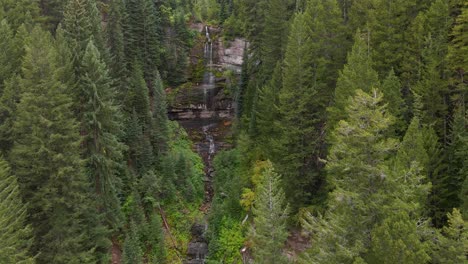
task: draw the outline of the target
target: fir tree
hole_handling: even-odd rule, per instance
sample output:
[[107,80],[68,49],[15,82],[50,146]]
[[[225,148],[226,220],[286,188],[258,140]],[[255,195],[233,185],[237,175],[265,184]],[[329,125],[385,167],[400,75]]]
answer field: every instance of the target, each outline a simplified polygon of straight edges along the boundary
[[124,146],[117,138],[121,134],[120,115],[120,110],[114,101],[115,93],[111,85],[111,80],[106,65],[102,60],[100,54],[93,41],[89,41],[81,65],[78,85],[80,89],[82,97],[80,97],[80,109],[81,133],[83,136],[83,146],[84,144],[83,156],[86,160],[86,171],[92,182],[93,187],[98,198],[98,207],[100,211],[104,213],[108,222],[115,226],[118,222],[118,203],[116,195],[118,180],[116,176],[121,159]]
[[0,19],[6,19],[11,25],[14,30],[18,29],[22,24],[32,25],[35,21],[40,20],[39,13],[39,8],[37,0],[0,0]]
[[454,91],[458,98],[454,98],[464,105],[466,105],[466,98],[467,88],[465,74],[468,68],[468,60],[466,55],[468,47],[468,38],[466,33],[468,30],[468,4],[465,2],[462,7],[460,15],[456,17],[455,23],[452,29],[451,35],[452,39],[449,45],[448,60],[449,58],[449,66],[452,71],[453,75],[452,79],[456,87]]
[[250,234],[253,244],[253,256],[256,263],[286,263],[281,251],[288,234],[286,230],[286,223],[288,215],[288,207],[286,203],[285,195],[281,188],[281,183],[280,176],[274,172],[272,165],[269,163],[262,176],[261,184],[257,188],[256,193],[257,193],[253,208],[254,220],[254,226],[250,229]]
[[443,227],[441,232],[434,241],[433,257],[431,263],[440,264],[446,264],[467,263],[466,251],[466,247],[468,240],[468,232],[466,220],[463,219],[462,215],[458,209],[453,209],[453,211],[448,214],[448,221],[447,225]]
[[280,132],[279,143],[275,151],[282,154],[272,158],[283,176],[286,184],[285,190],[290,203],[296,208],[310,200],[312,192],[316,194],[322,183],[320,172],[322,165],[318,160],[323,156],[324,146],[324,136],[325,110],[330,101],[338,64],[343,61],[338,47],[341,40],[339,11],[336,1],[322,1],[314,0],[309,2],[306,12],[296,14],[290,29],[289,40],[286,50],[283,75],[283,86],[279,95],[279,111],[282,119],[278,123]]
[[383,81],[381,85],[381,89],[384,95],[384,99],[388,104],[388,109],[392,115],[396,117],[395,124],[393,125],[395,133],[400,136],[405,130],[407,126],[406,120],[409,114],[407,110],[406,105],[401,92],[402,86],[400,80],[392,69],[387,76]]
[[31,245],[31,230],[30,226],[26,225],[27,213],[27,208],[23,203],[20,194],[20,192],[16,177],[11,175],[9,166],[6,161],[1,158],[0,161],[0,231],[0,263],[34,264],[34,260],[29,255],[29,249]]
[[139,242],[139,238],[137,232],[137,228],[134,222],[133,221],[130,223],[130,227],[126,236],[123,248],[123,263],[126,264],[142,264],[143,262],[143,253],[140,247]]
[[[396,149],[396,141],[388,138],[386,132],[392,123],[393,117],[387,113],[386,105],[382,104],[383,97],[376,89],[369,95],[357,89],[357,94],[350,101],[346,110],[347,118],[339,122],[334,131],[333,137],[334,141],[327,162],[327,171],[331,181],[336,189],[330,195],[329,210],[325,217],[319,217],[307,216],[304,222],[306,228],[314,232],[314,247],[303,259],[304,263],[367,263],[373,263],[375,257],[379,262],[385,258],[384,253],[388,253],[388,257],[396,257],[403,261],[416,261],[418,257],[427,258],[425,244],[413,244],[419,241],[416,230],[416,219],[410,218],[404,219],[392,217],[396,211],[405,216],[410,212],[416,213],[428,187],[421,182],[421,178],[413,168],[407,168],[406,173],[396,172],[389,169],[387,163],[388,156]],[[406,252],[409,248],[415,248],[418,256],[410,255],[392,255],[397,252]],[[383,247],[388,251],[382,252]]]
[[271,158],[274,154],[271,152],[275,149],[270,147],[277,143],[276,140],[279,134],[277,121],[280,119],[279,108],[279,94],[282,87],[282,71],[281,64],[277,63],[276,67],[273,73],[273,78],[258,92],[260,93],[257,108],[257,120],[258,134],[257,141],[261,151],[266,158]]
[[271,1],[266,1],[265,8],[263,9],[265,20],[263,29],[261,35],[261,40],[260,51],[262,59],[262,70],[265,77],[267,77],[271,75],[278,61],[281,60],[284,54],[287,41],[287,29],[289,17],[288,4],[281,0],[269,0]]
[[127,60],[127,62],[133,62],[134,60],[138,60],[142,66],[145,79],[149,87],[149,85],[154,81],[156,70],[160,64],[161,48],[160,44],[161,34],[161,30],[158,24],[159,18],[159,14],[156,8],[154,1],[148,0],[130,0],[126,2],[127,17],[125,24],[126,27],[124,31],[125,49]]
[[80,142],[77,123],[70,110],[71,102],[67,87],[57,79],[58,68],[57,64],[58,58],[50,35],[36,27],[31,34],[31,40],[27,47],[22,68],[23,77],[20,81],[21,91],[21,100],[17,107],[17,116],[13,126],[15,143],[11,153],[12,167],[19,180],[23,199],[29,202],[28,207],[29,216],[34,232],[34,243],[31,251],[34,255],[38,254],[37,259],[38,263],[88,263],[93,261],[90,251],[92,247],[87,239],[85,222],[87,213],[93,214],[89,206],[88,185],[82,169],[82,161],[79,155],[79,146]]
[[123,24],[125,20],[124,6],[124,2],[120,0],[112,0],[109,5],[108,23],[106,27],[106,34],[107,46],[109,50],[111,57],[111,61],[109,65],[111,72],[111,76],[116,80],[118,80],[119,94],[119,99],[122,99],[125,93],[124,86],[126,80],[127,72],[125,57],[124,40],[124,28]]
[[358,30],[355,36],[355,42],[353,46],[352,51],[348,54],[347,63],[339,74],[335,90],[334,103],[333,107],[331,107],[329,111],[330,113],[327,125],[332,129],[346,114],[345,111],[345,107],[350,97],[354,95],[356,90],[360,89],[366,92],[370,92],[372,88],[376,88],[379,84],[378,76],[377,72],[372,69],[373,64],[371,58],[369,43],[365,42],[364,37],[359,30]]

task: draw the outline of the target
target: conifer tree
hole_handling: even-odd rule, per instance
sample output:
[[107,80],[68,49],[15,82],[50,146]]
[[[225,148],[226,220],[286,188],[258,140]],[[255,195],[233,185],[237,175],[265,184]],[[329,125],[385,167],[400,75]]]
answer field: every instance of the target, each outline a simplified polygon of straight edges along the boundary
[[126,236],[123,248],[123,263],[126,264],[142,264],[143,262],[143,253],[140,247],[139,243],[139,239],[137,231],[137,227],[133,221],[130,223],[130,227]]
[[257,110],[257,118],[258,136],[256,140],[262,153],[268,158],[272,158],[274,148],[270,147],[277,143],[276,140],[279,135],[278,126],[276,122],[280,119],[279,110],[279,94],[282,87],[282,68],[281,63],[277,63],[272,78],[259,92],[259,97],[256,112]]
[[381,85],[381,89],[384,95],[384,99],[387,104],[388,102],[388,109],[392,115],[396,117],[395,123],[393,126],[396,134],[401,135],[405,130],[407,126],[407,119],[409,114],[404,100],[401,93],[402,87],[400,79],[396,76],[394,70],[392,69],[387,76],[383,81]]
[[0,231],[0,263],[34,264],[34,260],[29,255],[29,249],[31,245],[32,236],[31,235],[31,227],[27,225],[26,221],[27,217],[27,207],[23,203],[20,194],[19,186],[15,176],[11,175],[10,169],[6,161],[2,157],[0,160]]
[[468,38],[466,33],[468,30],[468,4],[465,2],[462,7],[460,15],[456,17],[455,24],[452,29],[451,35],[452,39],[449,45],[448,60],[449,58],[449,66],[453,74],[452,78],[456,87],[455,94],[458,95],[455,99],[464,105],[466,105],[466,100],[467,87],[465,75],[467,71],[468,67],[468,60],[466,55],[467,51],[468,43]]
[[452,208],[461,208],[464,197],[462,190],[463,183],[468,177],[468,131],[467,133],[468,118],[462,107],[457,107],[454,114],[451,131],[450,142],[446,150],[447,156],[447,175],[441,188],[445,191],[444,199],[445,201],[445,210],[448,214]]
[[73,53],[73,62],[76,78],[79,78],[81,71],[81,63],[89,41],[92,39],[102,57],[103,60],[107,62],[108,56],[107,49],[106,49],[101,27],[101,17],[95,0],[70,0],[66,6],[64,12],[63,27],[66,38]]
[[78,132],[78,125],[70,110],[71,98],[66,86],[57,79],[58,71],[58,60],[54,45],[49,34],[36,27],[31,34],[31,41],[27,46],[22,69],[23,77],[20,81],[21,91],[21,100],[17,107],[17,116],[13,126],[15,143],[11,153],[13,171],[18,178],[23,199],[28,202],[29,220],[33,227],[34,243],[31,251],[33,255],[38,254],[37,259],[38,263],[88,263],[93,261],[90,251],[92,247],[87,237],[86,214],[94,212],[88,207],[90,203],[87,183],[85,175],[82,170],[82,162],[79,149],[80,140]]
[[282,154],[271,158],[285,179],[285,190],[291,205],[297,208],[311,199],[311,193],[316,193],[322,182],[320,175],[321,166],[319,159],[323,154],[324,142],[324,126],[327,107],[331,98],[338,66],[342,61],[341,51],[336,50],[342,41],[340,29],[341,25],[339,11],[336,1],[323,1],[313,0],[308,3],[306,12],[296,14],[290,29],[289,40],[286,50],[283,75],[283,86],[279,96],[279,108],[281,119],[278,123],[280,132],[279,143],[276,152]]
[[[347,118],[339,122],[333,133],[334,140],[327,163],[327,172],[335,188],[330,195],[329,210],[325,217],[319,217],[307,216],[304,222],[305,227],[314,232],[314,248],[304,256],[303,263],[373,263],[374,256],[380,262],[386,255],[379,256],[377,253],[388,253],[389,257],[400,257],[402,261],[416,261],[415,256],[393,256],[395,252],[406,251],[410,248],[416,248],[417,256],[427,259],[425,244],[413,244],[419,241],[416,231],[416,219],[403,219],[391,217],[396,212],[406,216],[410,211],[417,216],[419,200],[425,197],[426,185],[422,184],[421,178],[413,168],[407,168],[405,173],[390,170],[387,163],[388,156],[396,150],[396,141],[389,138],[386,132],[392,123],[393,117],[387,113],[386,105],[382,103],[383,97],[377,90],[373,90],[372,94],[367,94],[357,89],[357,94],[350,101],[346,110]],[[380,251],[387,246],[392,246],[386,251]],[[371,250],[376,250],[376,255]]]
[[0,0],[0,19],[6,19],[11,25],[14,31],[17,29],[23,24],[33,25],[34,21],[40,20],[39,15],[39,8],[37,0]]
[[128,16],[126,17],[124,35],[127,62],[131,62],[138,60],[142,66],[145,79],[149,87],[156,76],[156,70],[160,64],[161,58],[161,50],[160,41],[162,33],[158,23],[160,18],[154,2],[150,0],[130,0],[126,2],[126,8]]
[[367,263],[376,263],[391,264],[395,263],[416,264],[429,263],[430,257],[428,254],[429,248],[429,243],[427,242],[422,243],[416,228],[416,223],[410,219],[407,212],[401,210],[385,219],[382,224],[376,227],[372,232],[372,244],[369,255],[366,259]]
[[377,72],[372,69],[372,65],[373,65],[370,52],[370,43],[366,43],[362,34],[358,29],[355,36],[355,42],[353,46],[352,51],[348,54],[347,63],[339,74],[335,90],[334,101],[334,105],[330,108],[329,113],[330,113],[327,125],[332,129],[346,114],[345,111],[345,107],[347,104],[350,97],[354,95],[356,90],[360,89],[366,92],[370,92],[370,90],[379,86],[379,81]]
[[266,1],[265,8],[263,9],[265,20],[263,29],[261,35],[261,40],[260,51],[262,58],[262,66],[263,74],[267,77],[272,74],[278,61],[282,59],[284,54],[287,41],[287,32],[289,16],[288,4],[281,0],[269,0],[271,1]]
[[288,209],[284,192],[282,190],[280,176],[273,171],[273,167],[270,162],[262,175],[261,183],[257,188],[256,193],[257,193],[253,208],[254,220],[254,226],[250,229],[250,234],[253,244],[253,256],[256,263],[286,263],[281,251],[288,234],[286,228],[286,223],[288,215]]
[[152,95],[150,98],[150,106],[152,114],[153,119],[151,133],[152,131],[151,141],[155,155],[160,158],[168,149],[169,135],[169,124],[167,113],[167,101],[163,83],[159,72],[156,72],[156,76],[154,80],[153,84],[150,88],[150,95]]
[[116,193],[118,182],[117,173],[124,146],[117,138],[121,134],[120,111],[114,100],[115,95],[115,91],[111,85],[111,80],[105,63],[103,62],[99,52],[93,41],[89,41],[81,63],[79,80],[78,85],[81,91],[80,103],[81,105],[80,109],[81,133],[83,136],[83,146],[84,144],[83,156],[86,160],[86,171],[92,182],[92,185],[98,198],[98,207],[100,211],[104,213],[108,222],[115,226],[118,222],[118,204]]
[[467,263],[466,250],[466,246],[468,242],[468,229],[466,220],[464,220],[460,211],[454,208],[452,212],[448,214],[448,221],[447,225],[443,227],[441,232],[434,241],[434,246],[432,259],[431,263],[438,264],[447,263],[445,264]]
[[120,0],[113,0],[109,3],[109,7],[108,22],[106,28],[106,34],[107,46],[109,50],[111,57],[111,61],[109,67],[113,79],[118,80],[119,94],[118,98],[122,100],[123,96],[125,92],[123,87],[125,83],[127,74],[126,67],[125,55],[124,42],[124,27],[123,25],[125,17],[124,8],[125,10],[124,2]]
[[373,59],[375,63],[375,70],[381,75],[385,75],[393,68],[399,77],[402,62],[405,52],[405,48],[404,43],[406,43],[410,37],[407,29],[418,13],[420,6],[416,5],[416,0],[396,0],[392,1],[380,0],[375,1],[375,8],[371,14],[371,21],[369,29],[371,33],[371,46],[374,47],[373,52]]

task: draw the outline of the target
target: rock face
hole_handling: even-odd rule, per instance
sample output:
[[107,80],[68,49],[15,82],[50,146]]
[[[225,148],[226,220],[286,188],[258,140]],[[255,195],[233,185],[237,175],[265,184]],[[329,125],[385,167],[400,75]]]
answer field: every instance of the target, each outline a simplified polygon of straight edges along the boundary
[[226,70],[233,70],[236,74],[240,74],[241,72],[244,56],[244,51],[247,46],[245,39],[237,38],[233,41],[230,41],[226,43],[220,41],[218,53],[219,58],[221,67]]
[[[205,198],[200,210],[205,213],[209,211],[214,193],[212,183],[215,175],[212,162],[217,152],[230,147],[230,143],[224,143],[231,132],[231,126],[235,111],[235,105],[233,97],[225,88],[226,84],[226,78],[221,78],[223,71],[232,70],[235,74],[232,78],[238,78],[242,67],[243,54],[246,44],[241,38],[227,44],[228,48],[216,37],[220,33],[218,28],[212,28],[199,24],[193,24],[192,28],[198,30],[201,34],[198,42],[194,46],[191,57],[192,69],[192,82],[182,86],[177,89],[167,91],[170,99],[169,115],[170,119],[178,121],[187,131],[195,145],[197,151],[203,159],[205,164]],[[205,234],[207,228],[206,224],[195,223],[192,228],[192,239],[189,243],[187,248],[185,264],[200,264],[205,263],[205,258],[208,253],[208,245]],[[205,218],[202,222],[206,222]]]

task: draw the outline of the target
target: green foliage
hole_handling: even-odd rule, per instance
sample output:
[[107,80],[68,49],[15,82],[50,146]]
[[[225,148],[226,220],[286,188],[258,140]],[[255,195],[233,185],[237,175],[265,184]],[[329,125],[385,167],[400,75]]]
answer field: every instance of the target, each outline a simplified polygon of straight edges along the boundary
[[123,248],[123,256],[122,256],[124,264],[142,264],[143,262],[143,253],[140,247],[139,242],[136,226],[134,222],[133,221],[130,223],[130,227],[127,235],[126,236]]
[[23,77],[20,81],[21,91],[21,100],[17,106],[17,115],[13,127],[15,143],[10,155],[13,170],[20,184],[22,198],[28,202],[29,220],[33,226],[34,242],[31,252],[36,255],[38,263],[89,263],[94,261],[90,253],[95,241],[88,241],[87,226],[88,214],[92,215],[96,213],[90,205],[87,181],[82,169],[83,162],[79,154],[80,139],[78,132],[78,124],[71,111],[71,98],[66,86],[57,79],[59,68],[57,55],[50,35],[36,27],[31,34],[31,42],[27,46],[22,68]]
[[221,221],[220,226],[219,236],[216,241],[217,243],[217,247],[215,253],[213,255],[214,259],[218,260],[222,260],[226,263],[233,263],[242,259],[240,252],[245,240],[245,238],[242,225],[236,220],[227,217],[223,217]]
[[467,263],[466,252],[467,254],[468,233],[466,220],[463,219],[461,214],[458,209],[453,209],[452,213],[448,213],[448,224],[444,226],[440,234],[438,234],[437,238],[434,242],[434,249],[432,259],[432,263],[439,264],[445,263],[449,264],[462,263]]
[[412,221],[406,212],[401,211],[383,220],[381,225],[375,228],[372,233],[372,244],[367,263],[381,263],[385,264],[398,263],[419,264],[424,263],[428,263],[430,257],[427,253],[429,247],[428,242],[421,243],[416,227],[415,228],[416,223]]
[[329,110],[330,116],[329,114],[328,125],[332,130],[338,122],[343,119],[346,114],[345,109],[346,106],[350,97],[354,95],[356,90],[359,89],[369,93],[372,89],[379,87],[379,81],[377,72],[372,67],[373,63],[371,57],[369,43],[366,42],[364,38],[369,37],[364,35],[358,30],[355,36],[355,42],[353,46],[352,51],[348,54],[347,63],[339,74],[335,89],[334,104]]
[[34,20],[40,20],[39,14],[40,10],[39,9],[38,0],[0,0],[0,18],[5,19],[9,22],[14,30],[15,30],[23,24],[33,25]]
[[[427,252],[428,246],[419,240],[416,223],[419,219],[417,214],[424,202],[428,187],[413,164],[402,164],[403,171],[389,169],[387,159],[396,149],[396,143],[386,132],[392,124],[394,118],[387,113],[386,105],[382,104],[383,95],[375,90],[370,95],[358,90],[356,96],[348,103],[346,119],[340,121],[334,131],[332,147],[327,162],[327,171],[335,190],[330,194],[329,209],[325,217],[315,217],[309,214],[304,221],[304,226],[314,233],[314,247],[304,257],[303,262],[310,263],[373,263],[388,260],[391,264],[394,257],[396,261],[412,263],[428,260]],[[405,153],[406,146],[411,138],[408,133],[400,152]],[[416,216],[406,218],[410,212]],[[402,216],[395,217],[395,213]]]
[[106,215],[107,221],[113,225],[118,224],[118,203],[116,195],[116,186],[118,182],[116,174],[122,156],[123,144],[119,142],[117,137],[121,132],[121,126],[119,122],[120,114],[119,110],[114,101],[115,94],[106,65],[102,60],[98,50],[91,40],[87,46],[81,65],[78,87],[80,88],[80,95],[81,102],[79,119],[82,124],[83,145],[84,147],[83,154],[86,160],[86,172],[91,180],[94,191],[99,198],[98,207],[102,209],[106,208]]
[[288,234],[286,228],[286,224],[289,209],[286,203],[285,195],[281,187],[281,183],[280,176],[274,172],[273,167],[270,163],[263,174],[261,183],[257,188],[257,193],[255,202],[252,210],[254,215],[253,225],[249,233],[252,243],[253,256],[255,263],[287,263],[281,250],[287,238]]
[[[124,40],[125,44],[126,62],[131,63],[136,60],[140,63],[143,69],[144,77],[148,85],[156,78],[157,69],[161,61],[161,29],[159,24],[160,16],[155,4],[154,1],[148,0],[131,0],[125,2],[127,16],[125,17]],[[130,68],[131,64],[126,66]]]
[[323,156],[325,111],[332,94],[337,67],[342,60],[342,50],[337,48],[343,41],[340,31],[340,20],[339,11],[336,1],[321,1],[315,0],[309,2],[305,13],[297,13],[290,28],[289,40],[286,51],[283,74],[283,86],[279,95],[279,112],[281,117],[278,123],[280,134],[278,144],[272,146],[278,154],[272,159],[285,181],[285,189],[287,197],[294,211],[300,206],[308,203],[323,183],[323,179],[320,174],[321,165],[319,159]]
[[0,233],[0,263],[34,264],[34,260],[29,255],[28,251],[31,245],[31,227],[26,225],[27,208],[22,202],[20,194],[19,186],[17,182],[16,177],[11,175],[10,169],[6,161],[1,158],[0,163]]

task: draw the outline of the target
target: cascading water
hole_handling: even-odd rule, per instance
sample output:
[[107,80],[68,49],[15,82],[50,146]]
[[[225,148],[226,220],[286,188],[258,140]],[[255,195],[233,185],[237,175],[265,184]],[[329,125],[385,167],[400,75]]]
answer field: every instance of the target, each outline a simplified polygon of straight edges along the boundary
[[204,51],[205,70],[203,78],[203,82],[202,84],[204,96],[204,110],[207,110],[211,108],[210,94],[215,87],[215,77],[213,71],[213,45],[210,33],[208,26],[205,26],[206,36]]
[[[212,180],[214,173],[212,162],[212,160],[217,150],[215,139],[213,132],[217,124],[215,123],[205,123],[202,127],[202,132],[205,138],[204,142],[199,144],[199,153],[204,157],[205,163],[205,195],[203,204],[201,208],[205,213],[209,210],[213,196],[213,191]],[[212,95],[213,97],[212,91],[216,88],[215,81],[215,76],[213,72],[213,45],[209,29],[206,25],[205,30],[205,35],[206,37],[204,50],[205,70],[202,86],[204,97],[203,110],[206,111],[213,110]],[[207,229],[207,223],[205,219],[203,223],[197,223],[192,226],[192,240],[188,246],[186,264],[205,264],[205,256],[208,251],[208,246],[204,235]]]

